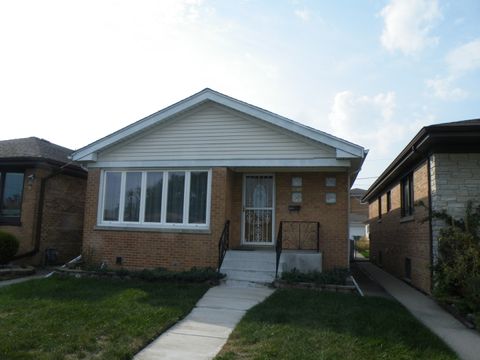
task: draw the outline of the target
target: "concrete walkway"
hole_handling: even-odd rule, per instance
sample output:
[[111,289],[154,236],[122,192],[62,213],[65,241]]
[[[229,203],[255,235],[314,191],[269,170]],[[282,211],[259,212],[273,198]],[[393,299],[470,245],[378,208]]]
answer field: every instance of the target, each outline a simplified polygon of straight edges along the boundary
[[391,295],[409,310],[413,315],[446,343],[464,360],[476,360],[480,359],[480,336],[476,331],[468,329],[461,323],[438,305],[430,298],[398,279],[370,263],[362,262],[357,265],[366,272],[384,288]]
[[206,359],[213,359],[226,342],[230,334],[248,309],[261,302],[273,293],[273,289],[248,287],[244,288],[222,285],[210,289],[199,301],[196,306],[186,318],[168,330],[135,356],[134,360],[153,360],[160,359],[164,360],[183,359],[195,360]]
[[37,279],[44,278],[45,276],[45,274],[37,274],[29,276],[13,279],[0,281],[0,287],[2,287],[23,282],[32,280]]

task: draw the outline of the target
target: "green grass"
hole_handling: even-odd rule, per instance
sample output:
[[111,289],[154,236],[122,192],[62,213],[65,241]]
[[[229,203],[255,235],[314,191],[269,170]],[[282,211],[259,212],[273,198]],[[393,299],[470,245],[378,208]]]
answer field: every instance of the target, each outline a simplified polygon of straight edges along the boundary
[[367,248],[366,250],[363,250],[359,251],[360,253],[361,254],[366,258],[368,259],[370,256],[369,257],[370,253],[370,252]]
[[328,359],[417,359],[457,359],[441,340],[434,335],[416,320],[398,303],[382,298],[364,298],[354,295],[289,289],[278,291],[265,301],[250,310],[236,328],[216,360],[249,359],[313,359],[317,360]]
[[36,280],[0,288],[0,360],[19,359],[25,360],[62,359],[128,359],[153,339],[188,313],[207,289],[207,285],[197,284],[149,283],[140,281],[61,278],[53,278]]

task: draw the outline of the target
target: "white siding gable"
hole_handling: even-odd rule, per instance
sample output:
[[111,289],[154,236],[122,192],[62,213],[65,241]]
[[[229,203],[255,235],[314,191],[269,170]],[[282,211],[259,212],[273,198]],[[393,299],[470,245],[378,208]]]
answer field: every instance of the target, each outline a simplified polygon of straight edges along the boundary
[[128,140],[113,146],[98,154],[98,161],[105,162],[121,162],[183,160],[223,160],[314,159],[336,158],[336,149],[329,146],[320,144],[298,135],[265,122],[212,103],[207,103],[167,122],[153,127]]

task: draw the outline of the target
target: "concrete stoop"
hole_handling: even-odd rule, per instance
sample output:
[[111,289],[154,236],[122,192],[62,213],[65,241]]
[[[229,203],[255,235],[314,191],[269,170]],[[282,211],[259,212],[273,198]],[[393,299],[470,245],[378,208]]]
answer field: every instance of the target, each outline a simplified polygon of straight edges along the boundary
[[226,286],[235,287],[259,287],[271,284],[275,279],[276,255],[274,251],[254,251],[228,250],[223,261],[220,272],[226,275],[226,276],[223,282]]

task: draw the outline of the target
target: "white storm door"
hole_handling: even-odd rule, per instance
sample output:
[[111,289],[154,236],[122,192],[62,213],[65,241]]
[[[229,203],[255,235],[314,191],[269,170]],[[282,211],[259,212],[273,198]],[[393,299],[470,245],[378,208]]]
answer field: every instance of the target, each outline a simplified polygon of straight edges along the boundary
[[243,187],[242,244],[247,245],[272,245],[274,242],[274,215],[275,201],[274,196],[275,192],[274,187],[274,176],[271,174],[244,175]]

